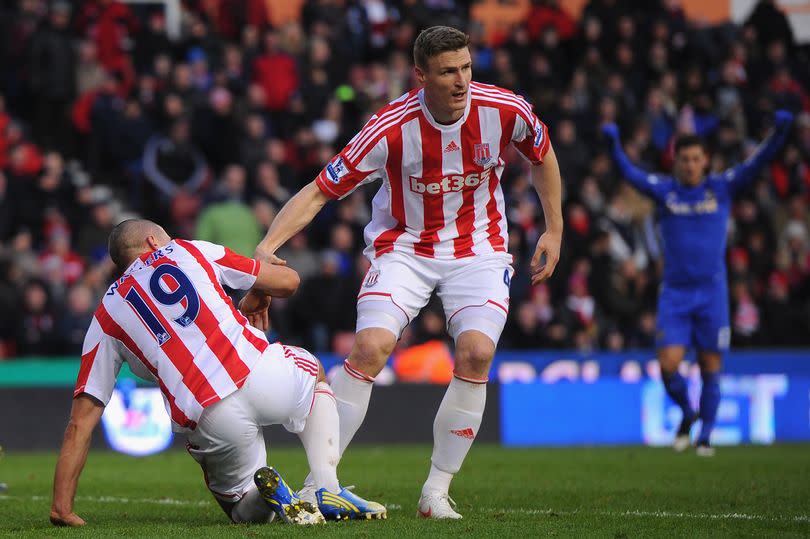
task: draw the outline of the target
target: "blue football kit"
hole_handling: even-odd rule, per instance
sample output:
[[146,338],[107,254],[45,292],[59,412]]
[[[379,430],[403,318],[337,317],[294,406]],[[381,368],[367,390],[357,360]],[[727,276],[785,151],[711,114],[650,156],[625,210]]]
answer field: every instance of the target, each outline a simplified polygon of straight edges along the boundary
[[618,143],[612,144],[612,155],[624,178],[639,191],[653,200],[656,205],[656,220],[659,226],[663,247],[664,271],[658,302],[658,321],[657,346],[661,347],[673,345],[692,346],[704,351],[721,352],[727,350],[730,342],[729,308],[725,258],[728,221],[734,196],[747,186],[774,156],[784,142],[786,131],[777,131],[767,139],[747,161],[720,174],[710,174],[698,185],[693,187],[680,183],[672,176],[646,172],[630,162]]
[[[788,135],[793,116],[784,110],[775,114],[776,129],[747,161],[720,174],[709,174],[697,186],[689,186],[668,175],[647,172],[634,165],[622,150],[616,125],[610,124],[603,127],[603,133],[609,137],[612,156],[622,175],[632,186],[655,202],[657,221],[663,246],[664,272],[659,294],[657,316],[657,348],[671,346],[696,347],[699,351],[723,353],[729,348],[730,340],[728,287],[725,260],[727,229],[733,198],[751,182],[780,149]],[[700,417],[702,424],[697,440],[698,454],[711,455],[710,438],[721,396],[718,373],[701,369],[702,386],[698,413],[693,410],[689,399],[686,380],[677,372],[662,372],[662,379],[667,393],[684,413],[677,431],[674,446],[680,451],[688,445],[691,425]]]

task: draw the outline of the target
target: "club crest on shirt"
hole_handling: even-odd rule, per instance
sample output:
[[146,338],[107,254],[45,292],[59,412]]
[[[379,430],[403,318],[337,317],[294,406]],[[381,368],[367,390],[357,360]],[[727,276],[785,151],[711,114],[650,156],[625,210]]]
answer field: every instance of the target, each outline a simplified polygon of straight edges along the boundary
[[340,182],[340,178],[346,175],[348,172],[344,163],[342,157],[338,157],[326,166],[326,173],[329,178],[333,183],[337,184]]
[[371,287],[375,285],[378,281],[380,272],[376,270],[371,270],[368,274],[365,280],[364,287]]
[[484,167],[491,162],[492,158],[490,151],[490,147],[489,143],[483,143],[479,144],[474,144],[474,155],[473,162],[479,166]]

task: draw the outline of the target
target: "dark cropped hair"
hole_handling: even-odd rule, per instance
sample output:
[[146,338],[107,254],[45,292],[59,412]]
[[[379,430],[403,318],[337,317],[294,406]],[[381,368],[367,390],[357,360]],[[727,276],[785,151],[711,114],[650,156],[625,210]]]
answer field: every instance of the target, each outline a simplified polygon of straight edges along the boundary
[[434,26],[421,31],[416,40],[414,46],[414,59],[415,65],[423,69],[427,67],[428,61],[430,58],[445,52],[454,51],[467,47],[469,44],[469,36],[460,30],[451,27],[443,26]]
[[681,135],[676,139],[674,147],[676,155],[681,149],[689,147],[698,146],[702,148],[704,152],[708,150],[707,149],[705,141],[700,137],[696,135]]

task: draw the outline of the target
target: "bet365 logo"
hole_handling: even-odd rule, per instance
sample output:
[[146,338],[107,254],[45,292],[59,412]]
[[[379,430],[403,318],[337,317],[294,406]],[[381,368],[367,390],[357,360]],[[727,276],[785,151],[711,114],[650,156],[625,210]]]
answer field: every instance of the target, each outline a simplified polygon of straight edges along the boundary
[[451,175],[440,178],[422,178],[411,176],[409,178],[409,186],[412,192],[419,194],[436,195],[442,195],[448,193],[477,188],[480,184],[488,182],[492,169],[488,168],[479,173],[475,172],[465,175]]

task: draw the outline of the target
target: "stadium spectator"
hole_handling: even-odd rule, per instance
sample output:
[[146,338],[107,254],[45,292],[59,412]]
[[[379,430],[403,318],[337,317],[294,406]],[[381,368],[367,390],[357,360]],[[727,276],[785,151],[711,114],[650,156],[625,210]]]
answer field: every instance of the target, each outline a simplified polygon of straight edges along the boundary
[[281,48],[279,34],[274,31],[269,31],[264,34],[263,41],[263,53],[256,57],[253,67],[254,79],[264,91],[264,103],[267,110],[272,112],[279,113],[288,107],[293,94],[298,89],[299,81],[299,75],[294,58]]
[[245,204],[246,176],[244,167],[233,164],[226,167],[221,180],[214,193],[212,202],[202,210],[198,218],[195,237],[202,240],[223,245],[244,256],[252,251],[261,239],[259,224],[251,208]]
[[13,310],[19,311],[19,315],[15,317],[16,332],[15,337],[15,350],[20,355],[48,355],[60,353],[58,334],[56,328],[56,317],[54,313],[54,308],[48,284],[42,280],[34,279],[26,283],[22,291],[22,301],[21,308],[17,307]]
[[66,302],[57,324],[57,331],[59,335],[59,353],[72,356],[80,356],[85,335],[92,320],[95,306],[93,292],[90,288],[83,284],[75,284],[68,290]]
[[74,69],[75,57],[74,38],[69,29],[71,6],[69,2],[60,0],[52,3],[50,7],[48,24],[40,27],[31,38],[30,81],[31,88],[36,96],[36,112],[35,132],[38,139],[45,148],[65,151],[70,138],[67,114],[67,107],[74,94]]
[[[660,252],[649,212],[619,182],[597,138],[602,122],[617,119],[628,136],[627,152],[651,168],[670,169],[673,157],[672,140],[679,128],[708,133],[714,171],[744,159],[753,141],[763,137],[772,110],[787,105],[797,115],[796,127],[784,150],[735,206],[731,223],[729,266],[745,252],[749,263],[731,278],[746,283],[761,320],[759,331],[742,345],[782,346],[782,332],[764,320],[771,273],[784,274],[789,282],[788,305],[801,313],[810,309],[810,277],[798,269],[799,229],[787,224],[806,207],[810,190],[810,61],[807,44],[798,43],[776,2],[760,1],[744,24],[708,28],[688,19],[676,0],[655,2],[588,1],[579,19],[569,18],[564,3],[551,0],[524,1],[508,6],[498,2],[395,2],[349,3],[314,0],[269,3],[262,1],[185,2],[179,39],[169,38],[165,15],[152,7],[105,0],[83,2],[27,0],[0,6],[0,170],[6,181],[0,193],[0,251],[14,253],[13,275],[22,282],[41,274],[38,258],[47,247],[46,227],[64,226],[86,267],[80,278],[97,294],[113,270],[93,258],[85,243],[95,210],[87,188],[100,183],[110,185],[115,202],[110,206],[114,222],[129,210],[160,219],[173,215],[177,231],[190,236],[196,227],[201,201],[212,199],[204,179],[193,192],[153,197],[155,170],[167,172],[145,157],[177,122],[189,122],[188,153],[178,185],[193,177],[203,159],[217,177],[232,162],[245,166],[248,178],[244,202],[266,226],[289,192],[297,192],[381,105],[415,85],[409,50],[418,31],[438,21],[456,21],[470,33],[475,74],[483,81],[515,85],[549,125],[566,185],[565,208],[585,236],[574,236],[573,220],[566,223],[570,252],[563,251],[560,272],[567,277],[578,259],[590,260],[588,286],[602,317],[596,342],[604,346],[607,333],[621,332],[610,343],[638,347],[648,305],[633,322],[621,321],[607,303],[615,262],[605,258],[605,240],[620,259],[632,252],[639,273],[652,285],[661,279]],[[300,239],[299,260],[313,268],[337,223],[347,223],[355,240],[349,258],[360,252],[371,192],[360,191],[336,208],[328,208]],[[508,166],[502,179],[510,227],[510,252],[523,259],[543,225],[537,201],[527,190],[526,170]],[[576,326],[559,309],[535,346],[571,345]],[[519,271],[512,280],[512,328],[521,305],[534,302],[534,289]],[[567,278],[548,283],[549,305],[565,306]],[[810,331],[794,336],[798,344],[810,344]],[[73,173],[77,164],[90,175]],[[48,112],[48,102],[63,112]],[[69,112],[72,122],[60,124]]]
[[203,155],[191,144],[188,120],[180,119],[173,124],[167,137],[155,135],[147,142],[143,159],[144,175],[156,189],[162,200],[170,200],[182,191],[191,194],[200,191],[207,178],[207,168]]

